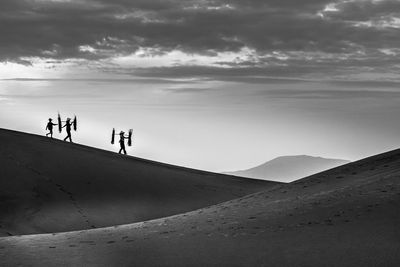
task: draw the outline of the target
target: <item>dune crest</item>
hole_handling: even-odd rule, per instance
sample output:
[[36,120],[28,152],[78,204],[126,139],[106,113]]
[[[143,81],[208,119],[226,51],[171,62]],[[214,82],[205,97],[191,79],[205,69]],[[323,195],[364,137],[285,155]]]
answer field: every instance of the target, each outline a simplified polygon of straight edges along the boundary
[[397,266],[400,261],[400,237],[398,228],[400,224],[400,150],[395,150],[341,166],[288,184],[278,184],[263,191],[197,210],[144,222],[104,228],[64,233],[5,237],[0,238],[0,265],[9,266],[21,265],[38,266],[48,265],[53,266],[241,266],[280,266],[284,267],[299,266]]
[[111,152],[34,135],[0,129],[0,160],[1,164],[0,175],[0,236],[26,234],[48,233],[88,229],[136,222],[168,216],[208,206],[268,188],[277,183],[235,177],[169,165],[133,157],[122,156]]

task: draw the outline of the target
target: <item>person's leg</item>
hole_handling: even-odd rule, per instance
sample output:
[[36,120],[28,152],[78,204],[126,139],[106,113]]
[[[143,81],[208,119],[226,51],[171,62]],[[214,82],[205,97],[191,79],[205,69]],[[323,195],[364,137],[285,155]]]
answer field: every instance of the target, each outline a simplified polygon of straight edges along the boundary
[[125,144],[121,143],[120,145],[121,147],[121,151],[124,152],[125,156],[126,155]]
[[118,153],[121,154],[123,148],[121,147]]
[[67,133],[67,135],[64,139],[64,141],[68,141],[66,140],[69,139],[71,143],[71,137],[70,133]]

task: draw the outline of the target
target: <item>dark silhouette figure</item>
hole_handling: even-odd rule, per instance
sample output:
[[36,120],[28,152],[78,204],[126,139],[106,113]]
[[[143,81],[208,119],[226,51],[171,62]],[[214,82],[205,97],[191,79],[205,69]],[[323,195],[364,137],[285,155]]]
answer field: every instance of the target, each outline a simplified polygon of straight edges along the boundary
[[[122,155],[122,151],[126,156],[127,154],[125,146],[125,139],[129,140],[128,141],[127,144],[129,145],[127,146],[132,146],[132,139],[133,131],[134,130],[130,129],[128,134],[126,137],[124,131],[122,131],[119,133],[120,139],[119,141],[120,145],[120,149],[118,153]],[[113,128],[111,138],[111,144],[114,144],[116,134],[117,135],[119,135],[115,133],[115,128]]]
[[125,147],[125,139],[128,139],[129,137],[130,136],[125,136],[124,131],[121,131],[119,135],[120,135],[120,139],[119,141],[120,145],[120,149],[118,153],[121,154],[122,150],[126,156],[127,153]]
[[69,140],[72,144],[71,131],[71,126],[74,124],[72,123],[70,118],[67,118],[67,119],[64,126],[62,128],[66,127],[67,136],[64,139],[65,142],[68,138]]
[[53,126],[58,125],[53,123],[52,124],[52,120],[50,117],[49,120],[46,126],[46,130],[50,131],[47,134],[46,132],[46,136],[49,136],[49,134],[52,139],[53,137]]

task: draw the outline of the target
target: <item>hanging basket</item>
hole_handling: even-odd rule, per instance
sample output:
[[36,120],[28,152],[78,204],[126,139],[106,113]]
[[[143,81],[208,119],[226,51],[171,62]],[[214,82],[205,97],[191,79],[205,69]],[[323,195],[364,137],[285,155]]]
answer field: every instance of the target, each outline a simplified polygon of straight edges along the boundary
[[114,127],[112,131],[111,144],[114,144],[115,140],[115,129]]
[[58,128],[60,134],[62,131],[62,123],[60,114],[58,112]]
[[133,129],[131,129],[129,130],[128,141],[128,146],[132,146],[132,139]]
[[77,118],[75,114],[73,122],[73,127],[74,131],[77,131]]

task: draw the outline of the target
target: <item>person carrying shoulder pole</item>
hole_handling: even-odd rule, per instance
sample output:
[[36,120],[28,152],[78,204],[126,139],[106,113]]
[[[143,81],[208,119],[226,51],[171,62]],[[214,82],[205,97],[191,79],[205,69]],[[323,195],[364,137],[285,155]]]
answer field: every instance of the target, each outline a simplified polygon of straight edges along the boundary
[[72,123],[70,118],[67,118],[67,119],[64,126],[62,126],[62,128],[66,127],[67,136],[64,139],[65,142],[68,138],[69,140],[72,144],[71,131],[71,126],[74,124]]
[[[71,118],[67,118],[67,120],[66,121],[62,121],[60,114],[58,114],[58,126],[60,134],[62,132],[62,128],[66,128],[67,135],[64,139],[64,141],[67,141],[68,138],[70,142],[73,143],[72,140],[71,133],[72,127],[76,132],[77,128],[77,118],[75,115],[73,121]],[[62,126],[62,123],[65,122],[65,125]]]
[[126,137],[124,131],[121,131],[119,135],[120,135],[120,139],[119,141],[120,145],[120,149],[118,153],[121,154],[121,152],[124,152],[125,156],[127,153],[125,147],[125,139],[129,138],[128,137],[127,135]]
[[[122,154],[122,151],[126,156],[127,154],[125,144],[125,139],[129,140],[128,141],[128,146],[131,146],[132,144],[132,138],[133,130],[131,129],[130,128],[128,136],[127,134],[126,136],[124,131],[120,131],[119,135],[120,137],[119,143],[120,145],[120,149],[118,153],[121,154]],[[115,129],[113,129],[112,134],[111,144],[114,144],[114,136],[119,134],[115,134]]]

